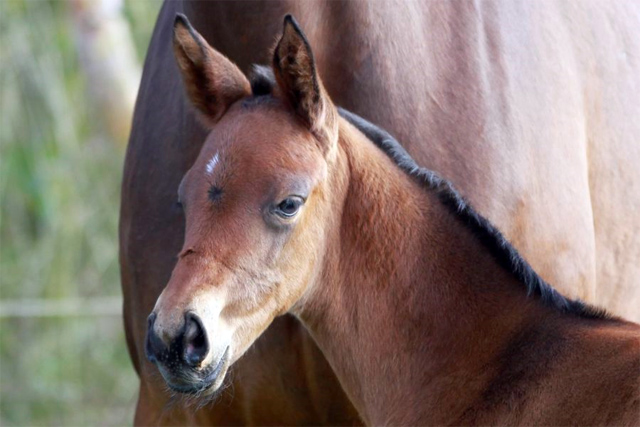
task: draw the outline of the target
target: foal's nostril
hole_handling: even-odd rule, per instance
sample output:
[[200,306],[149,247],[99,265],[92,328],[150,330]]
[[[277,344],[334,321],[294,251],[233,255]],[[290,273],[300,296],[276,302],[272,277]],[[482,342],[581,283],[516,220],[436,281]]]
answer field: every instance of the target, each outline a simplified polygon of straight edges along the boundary
[[154,329],[154,325],[156,317],[156,313],[152,313],[148,318],[147,332],[146,336],[145,351],[148,360],[154,363],[158,361],[162,356],[162,354],[166,352],[167,348],[165,344],[162,341],[156,334]]
[[184,350],[183,354],[184,360],[188,365],[196,366],[205,359],[209,349],[209,345],[206,333],[201,320],[195,313],[190,312],[185,315],[185,330],[183,342],[183,346]]
[[147,326],[148,330],[152,329],[154,325],[157,314],[154,312],[152,312],[148,317],[147,322]]

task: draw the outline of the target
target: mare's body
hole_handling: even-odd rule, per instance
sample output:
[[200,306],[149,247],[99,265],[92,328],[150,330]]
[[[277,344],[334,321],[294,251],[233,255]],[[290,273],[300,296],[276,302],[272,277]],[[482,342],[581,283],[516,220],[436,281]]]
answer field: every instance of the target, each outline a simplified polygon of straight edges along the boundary
[[174,14],[183,9],[207,39],[246,71],[252,63],[263,63],[285,12],[296,13],[316,50],[317,64],[334,101],[385,127],[398,137],[417,161],[449,178],[474,205],[500,228],[545,279],[559,286],[564,293],[599,303],[615,313],[637,319],[640,244],[638,240],[640,203],[638,168],[640,129],[640,109],[638,5],[631,2],[606,3],[596,2],[501,2],[476,5],[464,3],[361,3],[249,3],[171,2],[164,5],[149,50],[128,152],[123,187],[120,236],[126,331],[133,362],[142,379],[137,423],[179,422],[279,424],[353,422],[356,418],[315,345],[291,317],[280,318],[237,365],[233,400],[226,394],[218,406],[193,414],[178,407],[164,409],[169,399],[153,366],[145,362],[143,347],[147,316],[167,281],[183,240],[183,215],[175,205],[178,184],[198,154],[206,133],[193,116],[169,48]]

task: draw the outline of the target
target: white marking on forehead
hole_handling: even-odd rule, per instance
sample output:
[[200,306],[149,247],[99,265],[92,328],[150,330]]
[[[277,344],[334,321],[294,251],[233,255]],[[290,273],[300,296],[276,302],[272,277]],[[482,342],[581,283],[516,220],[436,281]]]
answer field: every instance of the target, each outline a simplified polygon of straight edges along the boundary
[[217,152],[216,153],[208,162],[206,166],[206,173],[211,176],[215,168],[219,161],[219,156]]

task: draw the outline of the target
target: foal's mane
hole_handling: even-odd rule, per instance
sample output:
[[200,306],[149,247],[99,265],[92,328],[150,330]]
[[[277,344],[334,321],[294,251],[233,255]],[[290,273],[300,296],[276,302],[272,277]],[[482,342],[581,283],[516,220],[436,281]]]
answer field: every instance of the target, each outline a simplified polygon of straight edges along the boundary
[[[543,304],[557,309],[565,313],[588,319],[608,319],[612,318],[605,310],[591,306],[581,301],[566,298],[539,276],[528,263],[494,225],[475,210],[458,192],[451,183],[427,168],[420,167],[398,141],[389,133],[359,116],[342,108],[338,108],[339,114],[361,132],[395,162],[396,165],[427,190],[435,192],[441,202],[462,224],[466,226],[495,259],[498,264],[509,272],[526,287],[528,295],[537,296]],[[251,81],[253,96],[242,104],[247,106],[261,104],[261,99],[269,98],[276,83],[270,68],[261,66],[255,66]]]

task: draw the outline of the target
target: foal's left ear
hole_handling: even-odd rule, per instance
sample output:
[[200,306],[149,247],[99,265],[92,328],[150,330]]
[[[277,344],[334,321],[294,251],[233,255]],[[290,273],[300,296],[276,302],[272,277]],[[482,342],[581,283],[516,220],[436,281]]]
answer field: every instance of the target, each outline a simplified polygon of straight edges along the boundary
[[277,81],[281,96],[288,103],[309,129],[318,139],[326,154],[336,142],[338,131],[338,116],[337,111],[326,92],[321,82],[317,72],[313,55],[310,45],[295,19],[291,15],[287,15],[284,20],[284,26],[283,33],[274,50],[273,61],[273,70]]

